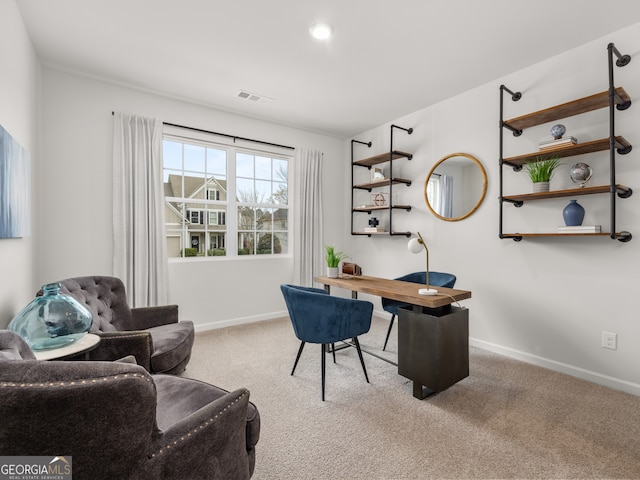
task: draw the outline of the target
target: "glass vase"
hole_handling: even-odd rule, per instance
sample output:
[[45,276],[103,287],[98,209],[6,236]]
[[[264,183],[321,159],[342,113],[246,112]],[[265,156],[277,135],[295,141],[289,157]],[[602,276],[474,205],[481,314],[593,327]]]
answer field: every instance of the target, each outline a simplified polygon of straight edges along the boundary
[[71,344],[86,334],[92,325],[92,313],[71,296],[60,293],[60,283],[55,283],[42,286],[43,295],[36,298],[14,317],[7,327],[22,337],[33,351],[54,349]]

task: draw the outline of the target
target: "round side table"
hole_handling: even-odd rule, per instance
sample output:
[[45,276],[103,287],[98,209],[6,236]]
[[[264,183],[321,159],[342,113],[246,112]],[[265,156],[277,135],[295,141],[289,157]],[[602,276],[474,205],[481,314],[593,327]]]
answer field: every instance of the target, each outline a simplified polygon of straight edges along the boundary
[[72,344],[59,348],[48,350],[34,351],[37,360],[58,360],[84,353],[85,353],[85,359],[88,359],[88,352],[96,348],[100,341],[100,337],[97,335],[88,333]]

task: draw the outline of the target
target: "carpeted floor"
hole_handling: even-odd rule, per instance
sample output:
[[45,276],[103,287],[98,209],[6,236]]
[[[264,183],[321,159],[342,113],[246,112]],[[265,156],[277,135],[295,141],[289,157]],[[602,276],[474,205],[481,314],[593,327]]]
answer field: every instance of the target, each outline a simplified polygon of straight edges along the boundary
[[[447,390],[422,401],[412,397],[412,382],[398,375],[395,366],[365,354],[365,360],[371,384],[366,383],[354,348],[339,351],[336,364],[327,358],[326,402],[320,400],[320,346],[307,344],[294,377],[290,373],[299,344],[287,318],[248,325],[197,334],[192,358],[184,376],[200,379],[230,390],[246,386],[261,415],[262,427],[253,479],[301,480],[306,479],[461,479],[465,478],[572,479],[640,478],[640,398],[472,347],[470,351],[470,376]],[[364,348],[380,353],[389,319],[375,317],[370,332],[359,339]],[[397,348],[393,334],[386,355],[395,360]]]

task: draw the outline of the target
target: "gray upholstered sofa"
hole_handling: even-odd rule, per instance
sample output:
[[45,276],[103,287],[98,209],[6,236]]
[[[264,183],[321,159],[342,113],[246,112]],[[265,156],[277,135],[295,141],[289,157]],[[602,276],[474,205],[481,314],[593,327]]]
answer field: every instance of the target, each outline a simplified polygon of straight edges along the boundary
[[194,340],[194,326],[192,321],[178,321],[178,305],[136,308],[129,308],[124,284],[119,278],[107,276],[83,276],[58,281],[61,285],[60,293],[70,295],[87,307],[94,317],[90,332],[101,336],[101,341],[97,348],[89,353],[89,359],[113,361],[131,354],[135,357],[137,363],[152,373],[181,374],[189,361]]
[[249,479],[253,473],[255,464],[255,448],[260,432],[260,417],[257,409],[249,400],[249,393],[245,388],[230,392],[202,382],[170,375],[151,375],[143,368],[132,363],[92,361],[38,361],[22,338],[9,330],[0,330],[0,453],[7,456],[71,456],[73,478],[97,480],[154,479],[196,480],[201,479]]

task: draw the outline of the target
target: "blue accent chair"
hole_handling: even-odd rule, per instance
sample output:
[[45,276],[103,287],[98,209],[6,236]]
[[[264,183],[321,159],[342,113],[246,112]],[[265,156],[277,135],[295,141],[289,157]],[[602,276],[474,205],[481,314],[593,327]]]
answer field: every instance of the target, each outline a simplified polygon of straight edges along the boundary
[[[398,313],[398,307],[408,308],[412,305],[403,302],[386,298],[381,298],[383,309],[392,314],[390,322],[383,347],[383,351],[385,351],[395,318]],[[432,286],[437,286],[449,288],[453,288],[456,281],[456,276],[452,274],[439,272],[429,271],[429,284]],[[397,280],[422,284],[426,284],[426,276],[424,271],[422,272],[414,272],[395,279]]]
[[295,335],[301,342],[291,374],[293,375],[304,347],[306,343],[312,343],[321,344],[322,400],[325,401],[325,356],[330,344],[335,364],[335,343],[351,338],[357,350],[367,383],[369,382],[359,342],[357,337],[368,332],[372,321],[373,306],[371,302],[332,296],[322,289],[282,284],[281,288],[293,327]]

